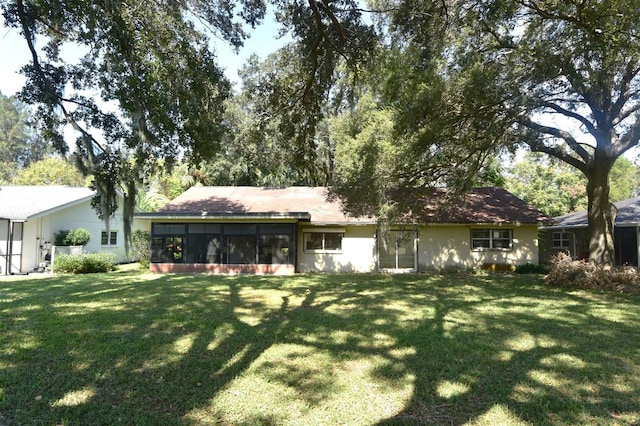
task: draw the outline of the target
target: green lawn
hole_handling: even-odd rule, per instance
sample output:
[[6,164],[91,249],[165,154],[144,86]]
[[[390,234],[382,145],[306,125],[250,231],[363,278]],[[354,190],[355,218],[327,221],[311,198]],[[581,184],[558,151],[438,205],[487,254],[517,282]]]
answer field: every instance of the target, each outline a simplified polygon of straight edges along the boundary
[[234,277],[157,275],[123,272],[107,274],[0,281],[0,425],[27,424],[287,424],[348,425],[399,424],[638,424],[640,420],[640,297],[548,288],[535,276],[483,275],[305,275],[290,277]]

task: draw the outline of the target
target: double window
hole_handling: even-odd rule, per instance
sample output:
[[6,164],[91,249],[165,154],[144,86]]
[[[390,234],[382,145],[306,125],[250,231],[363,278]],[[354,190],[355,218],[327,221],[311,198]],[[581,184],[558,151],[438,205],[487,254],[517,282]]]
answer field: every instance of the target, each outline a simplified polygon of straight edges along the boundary
[[570,248],[571,235],[566,232],[553,232],[552,239],[552,247],[556,249],[566,249]]
[[511,250],[513,247],[513,231],[510,229],[471,229],[471,246],[473,250]]
[[112,231],[108,232],[106,231],[102,231],[101,234],[101,245],[104,246],[113,246],[117,245],[117,239],[118,241],[117,235],[117,231]]
[[342,251],[342,241],[344,233],[342,232],[304,232],[304,250],[307,252],[337,252]]

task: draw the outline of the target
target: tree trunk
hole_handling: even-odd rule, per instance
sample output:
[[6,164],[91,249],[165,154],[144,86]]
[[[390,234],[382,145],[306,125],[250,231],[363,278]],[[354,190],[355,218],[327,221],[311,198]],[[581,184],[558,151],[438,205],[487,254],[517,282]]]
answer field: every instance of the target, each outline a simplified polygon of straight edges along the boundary
[[609,176],[613,163],[609,161],[601,161],[597,166],[592,168],[588,176],[587,192],[588,198],[588,225],[590,237],[589,246],[589,260],[594,263],[603,266],[613,266],[615,261],[614,234],[615,206],[609,200]]

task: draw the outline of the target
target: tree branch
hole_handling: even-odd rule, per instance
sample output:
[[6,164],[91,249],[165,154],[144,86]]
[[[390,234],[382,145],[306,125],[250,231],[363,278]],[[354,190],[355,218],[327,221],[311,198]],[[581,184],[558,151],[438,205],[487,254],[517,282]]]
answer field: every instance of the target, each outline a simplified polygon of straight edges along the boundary
[[638,117],[635,123],[630,130],[621,137],[619,139],[618,143],[616,147],[616,154],[621,155],[633,147],[638,145],[640,142],[640,117]]
[[630,62],[626,65],[626,71],[621,80],[619,90],[619,94],[618,98],[612,107],[608,117],[609,121],[613,123],[618,117],[627,101],[628,101],[631,95],[630,89],[632,80],[637,76],[640,71],[640,67],[636,66]]
[[23,0],[17,0],[16,5],[21,27],[24,33],[25,37],[32,59],[33,67],[44,86],[40,88],[44,91],[45,98],[45,102],[58,107],[62,112],[66,120],[73,128],[81,134],[82,139],[88,142],[92,146],[98,148],[104,152],[104,149],[91,134],[90,134],[78,123],[64,106],[64,98],[59,95],[44,71],[39,61],[39,57],[34,44],[35,37],[29,25],[27,13],[24,7]]
[[615,126],[621,123],[626,119],[638,111],[640,111],[640,102],[632,107],[625,111],[619,114],[617,118],[613,120],[612,124]]
[[[570,133],[554,127],[542,125],[534,122],[529,117],[522,117],[517,121],[524,126],[536,132],[550,135],[564,140],[571,149],[583,160],[585,164],[591,161],[592,155],[578,142],[575,139]],[[571,164],[582,170],[583,163],[563,151],[553,147],[549,147],[541,143],[536,143],[536,150],[540,152],[544,152],[554,156]],[[582,166],[578,167],[574,162],[579,162]],[[542,146],[553,151],[543,150]],[[531,143],[527,142],[533,148]],[[572,161],[567,160],[572,158]]]
[[553,110],[560,114],[561,114],[567,117],[572,118],[578,121],[586,127],[588,132],[595,135],[596,130],[595,126],[586,118],[579,114],[566,109],[555,103],[551,102],[544,102],[542,105]]

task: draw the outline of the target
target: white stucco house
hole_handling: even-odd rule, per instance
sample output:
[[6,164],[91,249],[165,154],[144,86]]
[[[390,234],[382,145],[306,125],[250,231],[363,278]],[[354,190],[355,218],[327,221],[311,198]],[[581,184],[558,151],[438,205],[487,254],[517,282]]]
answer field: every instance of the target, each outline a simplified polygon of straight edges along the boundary
[[15,274],[26,274],[38,269],[49,258],[54,242],[54,235],[60,231],[82,228],[87,229],[91,235],[91,239],[83,250],[87,252],[112,252],[118,262],[128,261],[125,251],[121,201],[118,213],[110,220],[110,228],[107,234],[106,226],[91,207],[91,200],[95,192],[88,188],[61,186],[0,186],[0,275]]
[[345,214],[339,201],[327,201],[327,188],[317,187],[262,188],[248,187],[216,187],[194,186],[157,212],[136,214],[137,220],[148,221],[152,237],[151,272],[259,273],[288,274],[299,272],[331,272],[420,271],[478,268],[510,269],[518,265],[538,262],[538,226],[551,219],[502,188],[477,188],[455,203],[443,208],[436,202],[442,194],[437,191],[420,196],[413,194],[412,216],[389,226],[381,226],[375,217],[355,217]]

